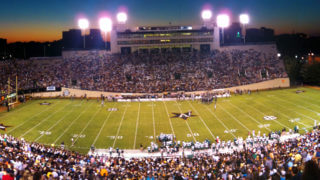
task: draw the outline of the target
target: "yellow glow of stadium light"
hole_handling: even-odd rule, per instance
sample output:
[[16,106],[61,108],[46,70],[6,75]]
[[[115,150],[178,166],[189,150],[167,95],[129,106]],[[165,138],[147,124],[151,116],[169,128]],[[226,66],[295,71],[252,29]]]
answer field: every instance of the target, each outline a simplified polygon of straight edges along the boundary
[[80,28],[80,29],[84,30],[88,28],[89,26],[89,21],[87,19],[83,18],[82,18],[78,20],[78,25]]
[[248,24],[250,20],[249,17],[249,15],[247,14],[241,14],[239,17],[240,23],[243,24]]
[[218,27],[223,28],[225,28],[229,26],[230,22],[229,16],[225,14],[221,14],[217,16],[217,23]]
[[124,12],[119,12],[117,15],[117,21],[120,23],[124,23],[122,24],[126,23],[127,19],[127,14]]
[[106,32],[110,32],[112,29],[112,22],[110,18],[102,18],[99,20],[99,24],[101,31]]
[[211,10],[203,10],[201,14],[202,19],[205,20],[210,20],[212,16],[212,14]]

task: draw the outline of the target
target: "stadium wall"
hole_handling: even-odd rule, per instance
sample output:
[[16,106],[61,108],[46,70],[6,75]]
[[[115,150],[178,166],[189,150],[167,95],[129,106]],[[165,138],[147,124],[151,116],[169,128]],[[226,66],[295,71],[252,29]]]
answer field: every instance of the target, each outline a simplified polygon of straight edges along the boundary
[[107,55],[110,55],[111,53],[110,51],[102,50],[69,50],[65,51],[62,51],[62,57],[65,59],[69,58],[78,57],[88,56],[90,55],[99,57]]
[[[76,89],[66,88],[62,88],[62,91],[58,92],[47,92],[37,93],[27,94],[32,96],[33,97],[52,97],[63,96],[64,91],[69,91],[70,96],[71,95],[77,95],[75,96],[80,97],[87,93],[87,97],[93,98],[100,97],[102,93],[105,97],[110,95],[114,96],[129,95],[142,95],[147,93],[115,93],[109,92],[93,91]],[[277,79],[260,82],[247,85],[246,85],[227,88],[224,89],[229,90],[232,92],[236,90],[236,89],[249,90],[264,90],[277,88],[282,87],[280,88],[285,88],[290,87],[290,82],[289,78],[277,78]],[[208,91],[196,91],[192,92],[187,92],[184,94],[201,94],[206,92]]]
[[278,52],[277,49],[276,45],[275,43],[272,43],[268,44],[248,44],[242,45],[244,44],[239,45],[223,46],[221,46],[219,50],[222,51],[226,51],[239,50],[243,51],[245,50],[249,50],[251,49],[256,51],[261,52],[268,54],[268,53],[275,54]]

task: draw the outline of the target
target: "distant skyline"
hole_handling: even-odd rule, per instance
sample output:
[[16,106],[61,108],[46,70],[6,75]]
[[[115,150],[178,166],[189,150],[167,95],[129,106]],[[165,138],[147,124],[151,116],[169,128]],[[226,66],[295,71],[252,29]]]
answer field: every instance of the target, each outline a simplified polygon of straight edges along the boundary
[[40,0],[2,0],[0,8],[0,38],[6,38],[9,43],[19,41],[50,41],[62,39],[62,31],[77,27],[77,17],[84,15],[90,20],[90,28],[98,28],[97,24],[100,14],[109,14],[113,21],[116,21],[116,13],[121,9],[127,9],[128,15],[127,27],[134,27],[146,25],[150,26],[157,25],[169,25],[169,21],[173,25],[202,25],[201,12],[204,7],[211,7],[213,14],[213,21],[217,14],[223,12],[229,12],[232,17],[233,22],[238,21],[238,14],[245,12],[250,14],[251,20],[247,28],[259,28],[263,26],[274,29],[276,34],[299,32],[305,33],[311,35],[320,35],[320,0],[218,0],[213,0],[209,1],[201,0],[100,0],[56,0],[52,1]]

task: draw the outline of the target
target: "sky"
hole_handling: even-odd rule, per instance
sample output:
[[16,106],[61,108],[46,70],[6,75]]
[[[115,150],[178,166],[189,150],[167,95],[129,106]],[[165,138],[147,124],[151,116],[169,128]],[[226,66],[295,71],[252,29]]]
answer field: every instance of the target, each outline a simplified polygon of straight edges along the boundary
[[209,0],[110,0],[0,0],[0,38],[6,38],[8,42],[25,41],[47,41],[58,40],[62,38],[62,31],[77,27],[77,17],[84,16],[89,19],[91,28],[98,28],[98,19],[103,14],[107,14],[116,22],[116,13],[123,9],[127,10],[128,16],[127,26],[130,27],[160,25],[169,25],[169,21],[173,25],[202,25],[201,14],[202,9],[209,7],[213,13],[213,21],[217,14],[223,12],[228,12],[231,16],[234,22],[238,21],[238,15],[246,11],[250,16],[250,23],[247,27],[258,28],[263,27],[273,28],[276,34],[302,32],[311,35],[320,35],[320,0]]

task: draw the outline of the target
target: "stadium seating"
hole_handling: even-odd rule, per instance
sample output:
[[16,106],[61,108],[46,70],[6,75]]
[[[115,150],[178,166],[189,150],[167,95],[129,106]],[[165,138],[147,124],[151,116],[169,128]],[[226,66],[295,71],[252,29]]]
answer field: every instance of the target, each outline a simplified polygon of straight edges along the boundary
[[[275,53],[265,53],[253,50],[232,50],[228,51],[216,51],[204,54],[195,52],[189,53],[175,53],[171,52],[159,54],[141,54],[135,53],[127,55],[121,55],[117,54],[111,55],[101,55],[89,54],[85,56],[77,56],[57,59],[53,60],[26,60],[4,61],[0,62],[0,83],[2,90],[6,90],[6,86],[8,77],[15,79],[16,74],[18,77],[19,89],[24,89],[45,88],[49,86],[62,87],[74,87],[86,90],[93,90],[113,92],[146,93],[171,92],[174,91],[202,91],[244,85],[277,78],[287,77],[282,61],[277,58]],[[12,83],[14,88],[14,80]]]
[[[311,132],[281,142],[278,135],[273,137],[272,144],[268,136],[266,141],[244,141],[238,144],[231,143],[233,151],[228,153],[220,153],[216,150],[223,147],[213,146],[213,155],[205,153],[198,153],[187,158],[175,156],[169,157],[154,157],[134,158],[126,159],[120,156],[117,157],[84,155],[50,146],[46,146],[36,143],[29,143],[24,140],[5,135],[0,135],[0,179],[14,178],[13,177],[25,179],[99,179],[107,177],[109,179],[121,178],[138,179],[248,179],[320,179],[320,145],[319,141],[320,137],[320,130],[318,126]],[[237,150],[237,146],[243,146],[243,150]]]

